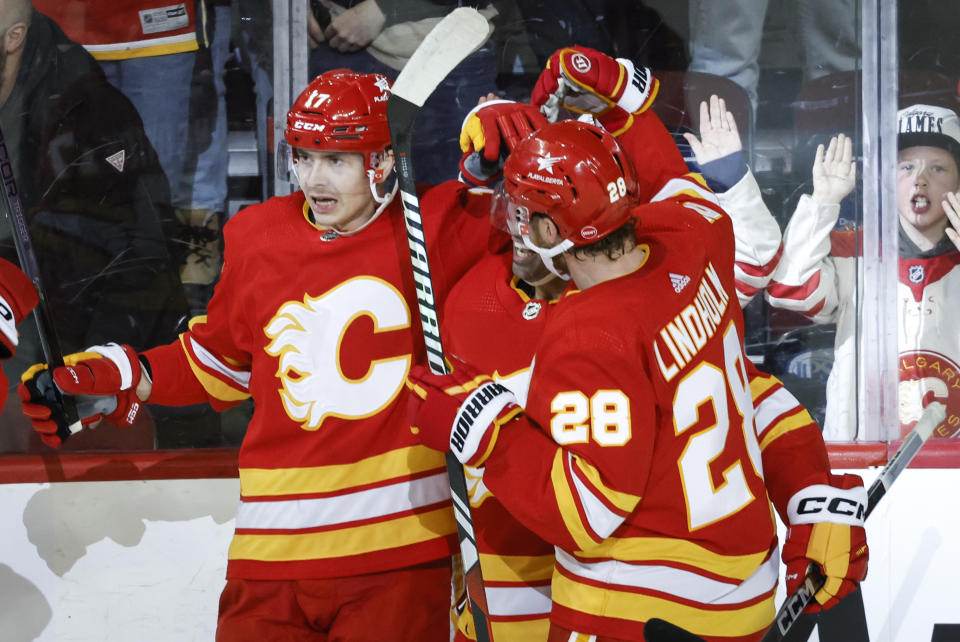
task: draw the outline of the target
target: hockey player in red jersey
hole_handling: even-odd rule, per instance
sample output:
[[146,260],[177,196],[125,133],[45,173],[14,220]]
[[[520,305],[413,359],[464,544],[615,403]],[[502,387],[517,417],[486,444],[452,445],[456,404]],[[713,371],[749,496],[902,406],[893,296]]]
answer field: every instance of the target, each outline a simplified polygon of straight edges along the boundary
[[[18,333],[16,327],[36,305],[38,301],[38,295],[31,281],[14,264],[0,258],[0,362],[13,356],[18,344]],[[8,382],[2,369],[0,369],[0,410],[4,407],[8,393]]]
[[782,424],[771,434],[755,430],[748,367],[742,348],[742,316],[733,298],[733,242],[729,220],[720,210],[687,207],[676,201],[637,204],[637,184],[628,160],[611,136],[586,124],[566,122],[548,126],[521,143],[505,164],[506,189],[523,230],[525,244],[539,253],[551,270],[571,276],[576,287],[558,304],[537,345],[525,413],[517,414],[513,393],[458,362],[452,375],[440,378],[418,367],[411,374],[417,423],[424,443],[452,451],[466,464],[484,467],[483,482],[520,522],[556,546],[550,640],[568,640],[580,632],[604,640],[643,640],[642,623],[653,617],[669,620],[710,640],[756,640],[772,621],[778,569],[775,530],[767,494],[791,528],[785,552],[790,567],[813,560],[825,567],[832,588],[816,598],[829,605],[863,577],[867,560],[861,521],[801,510],[816,495],[864,504],[866,492],[855,477],[832,478],[816,426],[794,431]]
[[[392,198],[396,188],[386,111],[391,82],[384,76],[335,70],[314,78],[289,111],[285,135],[301,191],[241,210],[225,227],[225,264],[206,316],[196,317],[178,341],[137,354],[127,346],[96,346],[67,360],[52,376],[65,392],[116,396],[119,405],[105,418],[119,424],[132,422],[142,403],[177,405],[205,402],[221,410],[252,396],[256,407],[239,452],[241,498],[220,607],[217,640],[336,639],[365,640],[444,640],[449,638],[450,557],[456,538],[444,457],[421,444],[408,427],[404,386],[409,367],[424,362],[425,350],[415,311],[417,300],[400,203]],[[426,191],[420,198],[437,299],[487,250],[490,194],[470,194],[467,186],[452,181]],[[56,445],[57,407],[37,393],[36,377],[44,376],[42,363],[26,373],[19,389],[25,411],[48,444]]]

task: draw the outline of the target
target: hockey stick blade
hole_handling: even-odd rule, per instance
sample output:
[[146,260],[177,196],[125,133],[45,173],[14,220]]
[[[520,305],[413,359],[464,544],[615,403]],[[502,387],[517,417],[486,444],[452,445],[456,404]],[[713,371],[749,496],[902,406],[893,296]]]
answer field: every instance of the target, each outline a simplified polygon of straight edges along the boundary
[[[946,419],[946,409],[944,403],[933,402],[928,405],[917,423],[871,485],[867,493],[868,502],[865,511],[865,519],[869,516],[898,476],[907,466],[931,435],[937,426]],[[773,624],[763,637],[760,642],[778,642],[784,639],[790,629],[816,594],[823,586],[826,579],[815,564],[810,564],[803,580],[798,588],[788,596],[777,613]]]
[[[54,329],[48,302],[42,285],[39,267],[21,202],[15,180],[12,161],[3,132],[0,129],[0,172],[3,178],[3,201],[9,216],[15,248],[21,268],[33,284],[38,294],[38,301],[34,314],[42,353],[51,370],[63,365],[62,352]],[[82,427],[75,401],[71,396],[62,394],[55,385],[53,391],[64,414],[66,425],[58,427],[57,435],[63,442],[72,434],[78,432]]]
[[417,48],[394,82],[390,95],[401,98],[421,108],[428,98],[458,64],[479,48],[487,39],[492,29],[487,20],[476,9],[461,7],[451,12],[432,29]]
[[[404,216],[418,301],[418,307],[429,366],[434,373],[448,373],[440,332],[423,226],[412,161],[412,147],[414,124],[420,109],[436,88],[456,66],[484,43],[491,32],[489,24],[474,8],[457,8],[441,20],[423,40],[394,82],[388,104],[388,121],[395,158],[399,189]],[[452,453],[447,452],[446,461],[457,526],[467,594],[474,622],[474,631],[477,642],[489,642],[491,638],[487,622],[487,610],[466,481],[463,467]]]
[[696,635],[669,622],[656,618],[652,618],[644,624],[643,634],[646,642],[704,642],[703,638]]

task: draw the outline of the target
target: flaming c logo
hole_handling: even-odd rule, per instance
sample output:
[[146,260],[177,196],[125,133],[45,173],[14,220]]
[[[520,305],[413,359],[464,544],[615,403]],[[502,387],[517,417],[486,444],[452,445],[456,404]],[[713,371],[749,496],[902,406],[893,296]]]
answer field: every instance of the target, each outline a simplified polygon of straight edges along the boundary
[[899,359],[899,378],[898,393],[899,415],[902,435],[907,435],[922,415],[924,397],[932,392],[935,400],[943,402],[947,409],[947,419],[934,430],[933,437],[960,437],[960,366],[953,360],[938,352],[920,351],[901,353]]

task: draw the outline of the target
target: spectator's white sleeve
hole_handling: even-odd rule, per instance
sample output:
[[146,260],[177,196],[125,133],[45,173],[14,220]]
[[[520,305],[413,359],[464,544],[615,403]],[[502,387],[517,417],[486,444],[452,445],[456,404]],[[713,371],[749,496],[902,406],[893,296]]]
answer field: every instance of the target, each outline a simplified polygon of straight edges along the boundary
[[735,277],[738,298],[742,307],[767,286],[779,259],[781,248],[781,233],[779,225],[763,201],[760,189],[753,174],[748,170],[744,176],[727,191],[716,194],[721,205],[731,217],[734,229],[736,254]]
[[831,233],[839,216],[840,206],[819,204],[808,195],[803,195],[783,235],[783,248],[781,257],[766,292],[767,299],[773,306],[802,313],[816,323],[827,323],[836,321],[839,300],[836,264],[830,256],[831,246]]

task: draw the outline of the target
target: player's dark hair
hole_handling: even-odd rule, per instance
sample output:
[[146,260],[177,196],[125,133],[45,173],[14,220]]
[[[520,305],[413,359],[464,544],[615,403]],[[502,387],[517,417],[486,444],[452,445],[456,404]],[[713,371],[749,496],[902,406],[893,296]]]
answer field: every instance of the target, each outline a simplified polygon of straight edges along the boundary
[[635,221],[632,217],[620,227],[599,241],[585,246],[575,247],[569,250],[575,259],[580,259],[590,256],[605,255],[608,259],[615,260],[638,246],[635,231]]

